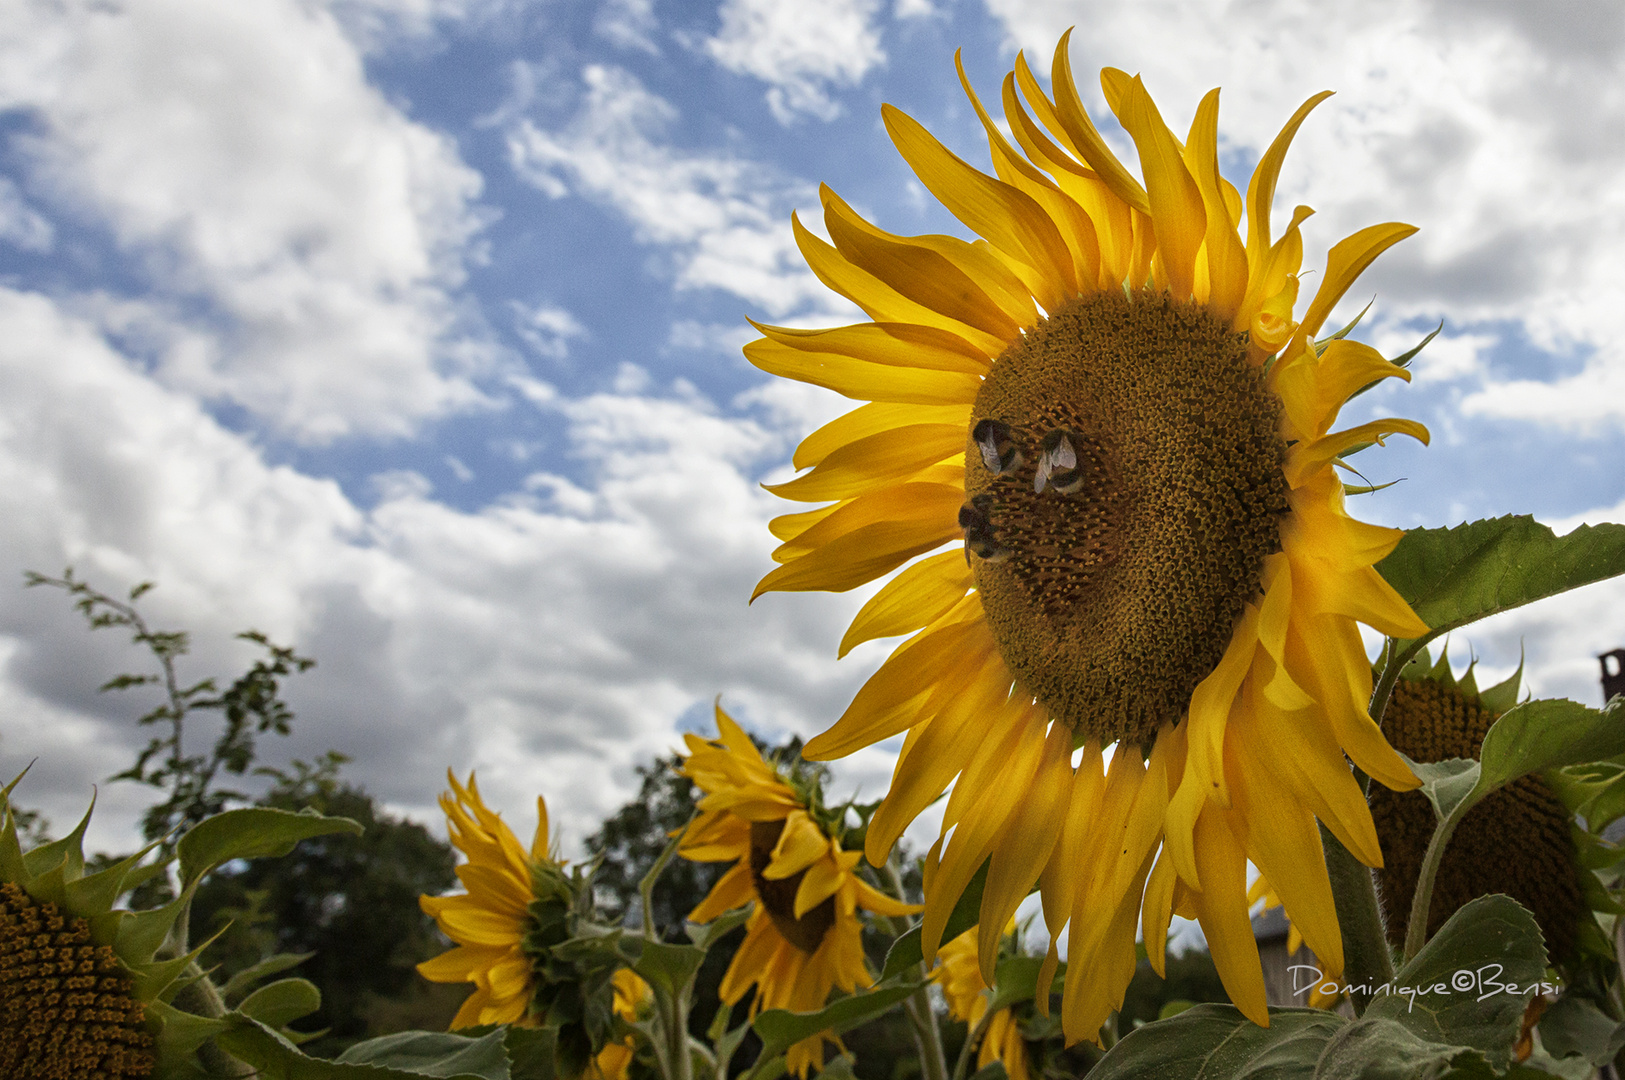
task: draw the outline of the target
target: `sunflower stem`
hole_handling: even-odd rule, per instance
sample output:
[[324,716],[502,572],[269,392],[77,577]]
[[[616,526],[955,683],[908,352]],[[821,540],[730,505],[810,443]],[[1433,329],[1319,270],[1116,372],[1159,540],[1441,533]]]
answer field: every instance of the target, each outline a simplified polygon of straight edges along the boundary
[[1437,872],[1447,845],[1460,821],[1477,801],[1465,798],[1436,828],[1431,838],[1418,874],[1405,940],[1405,957],[1407,961],[1413,958],[1426,943],[1432,896]]
[[[964,1080],[973,1051],[985,1037],[988,1028],[994,1017],[994,1011],[990,1008],[984,1008],[983,1014],[973,1028],[968,1030],[954,1069],[952,1080]],[[987,996],[991,996],[990,992],[984,992]]]
[[[650,984],[654,995],[664,1046],[654,1046],[656,1061],[664,1080],[694,1080],[688,1033],[688,1015],[693,982],[692,976],[687,984],[669,995],[660,985]],[[651,868],[639,882],[644,940],[652,942],[660,941],[660,932],[655,923],[652,893],[656,883],[676,853],[693,820],[693,816],[671,838]]]
[[1394,970],[1372,871],[1360,861],[1322,824],[1320,829],[1326,864],[1342,935],[1345,965],[1344,982],[1351,987],[1350,996],[1357,1016],[1362,1015],[1373,996],[1375,988],[1393,982]]
[[[922,1080],[948,1080],[946,1055],[937,1018],[926,987],[924,985],[904,1002],[904,1011],[911,1025],[920,1059]],[[884,885],[893,898],[907,903],[906,891],[894,856],[886,861]],[[925,979],[928,975],[923,962],[916,967],[916,978]],[[894,940],[901,932],[896,921],[888,918]]]

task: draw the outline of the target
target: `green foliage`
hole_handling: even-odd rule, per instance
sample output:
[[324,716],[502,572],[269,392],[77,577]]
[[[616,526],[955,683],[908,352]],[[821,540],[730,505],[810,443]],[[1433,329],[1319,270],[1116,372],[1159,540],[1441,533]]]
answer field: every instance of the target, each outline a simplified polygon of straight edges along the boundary
[[1545,970],[1545,952],[1533,916],[1505,896],[1480,897],[1456,913],[1423,952],[1398,972],[1391,987],[1382,988],[1363,1017],[1352,1021],[1332,1013],[1305,1009],[1270,1009],[1270,1027],[1255,1026],[1230,1005],[1202,1004],[1142,1027],[1125,1036],[1090,1073],[1093,1080],[1116,1080],[1152,1076],[1169,1080],[1293,1080],[1458,1078],[1492,1077],[1507,1066],[1527,1002],[1538,989]]
[[[404,1002],[423,992],[414,965],[439,953],[445,944],[418,905],[418,896],[439,894],[455,884],[452,849],[422,826],[381,812],[369,793],[336,779],[337,762],[331,758],[314,767],[297,761],[260,800],[264,806],[240,813],[270,814],[277,821],[308,811],[340,816],[359,824],[359,831],[325,835],[305,842],[283,856],[227,865],[204,879],[192,904],[192,935],[222,934],[206,955],[227,980],[258,967],[285,965],[288,954],[309,956],[297,969],[322,991],[322,1005],[300,1028],[328,1032],[312,1049],[330,1053],[379,1029],[375,1015],[386,1002]],[[445,1023],[458,1002],[450,999],[438,1009],[438,1022]]]
[[1608,524],[1579,527],[1561,538],[1529,516],[1508,516],[1442,528],[1409,530],[1392,552],[1376,568],[1430,628],[1430,633],[1406,645],[1401,662],[1433,638],[1488,616],[1625,572],[1625,525]]
[[[259,646],[267,653],[221,692],[213,677],[188,685],[181,683],[175,663],[190,650],[190,635],[185,631],[153,630],[135,604],[155,586],[150,582],[139,583],[122,601],[77,578],[70,566],[59,579],[28,570],[25,575],[27,587],[45,586],[65,590],[92,630],[122,628],[130,630],[132,643],[148,649],[158,671],[114,676],[99,688],[103,692],[159,685],[163,700],[137,720],[140,725],[165,725],[165,733],[151,738],[132,766],[110,779],[134,781],[168,791],[167,798],[147,809],[142,822],[146,840],[162,840],[248,798],[244,793],[216,786],[221,774],[242,776],[255,759],[257,738],[266,734],[289,735],[294,714],[279,697],[281,679],[309,670],[316,662],[274,642],[258,631],[248,630],[236,636]],[[213,711],[221,713],[224,726],[207,754],[185,753],[185,722],[192,712]]]

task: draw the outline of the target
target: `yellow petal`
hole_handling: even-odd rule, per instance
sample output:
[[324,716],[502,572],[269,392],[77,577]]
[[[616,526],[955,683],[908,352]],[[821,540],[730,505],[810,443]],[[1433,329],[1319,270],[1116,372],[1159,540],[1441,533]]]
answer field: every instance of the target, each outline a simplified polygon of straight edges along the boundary
[[784,820],[784,825],[763,876],[769,879],[782,879],[793,875],[807,868],[827,854],[829,846],[828,839],[803,809],[790,812]]
[[1219,91],[1215,88],[1205,96],[1199,106],[1187,140],[1184,155],[1187,166],[1200,191],[1206,216],[1206,229],[1204,241],[1208,282],[1206,294],[1198,296],[1217,319],[1228,324],[1239,309],[1247,288],[1248,268],[1245,249],[1238,236],[1228,211],[1223,179],[1219,172],[1217,149],[1217,124]]
[[1194,269],[1197,252],[1206,237],[1207,218],[1200,189],[1186,167],[1176,141],[1137,75],[1128,83],[1123,103],[1122,122],[1136,144],[1156,226],[1158,248],[1175,300],[1189,300],[1194,290]]
[[1385,223],[1362,229],[1334,245],[1328,252],[1327,267],[1320,286],[1302,321],[1299,333],[1311,339],[1320,329],[1325,319],[1353,282],[1375,258],[1389,247],[1415,233],[1417,229],[1413,226],[1401,223]]
[[922,424],[954,424],[968,430],[970,405],[927,406],[878,402],[863,405],[818,428],[800,443],[793,458],[793,466],[799,470],[815,466],[840,446],[893,428]]
[[835,893],[849,876],[843,873],[834,860],[825,858],[811,864],[797,889],[793,907],[794,916],[798,919]]
[[[1052,90],[1055,96],[1053,116],[1072,149],[1095,170],[1117,198],[1142,214],[1150,215],[1151,207],[1145,191],[1109,149],[1091,121],[1078,96],[1071,70],[1068,52],[1070,35],[1069,29],[1057,45],[1052,64]],[[1048,119],[1040,110],[1040,119],[1048,123]]]
[[874,595],[860,610],[841,641],[838,655],[843,656],[857,644],[878,638],[910,633],[930,624],[961,600],[974,584],[970,569],[961,551],[950,550],[922,560],[906,568]]
[[965,452],[966,432],[964,425],[930,424],[894,428],[847,444],[833,451],[810,473],[781,484],[763,485],[764,489],[782,498],[806,502],[820,502],[851,498],[881,484],[906,480],[932,464]]
[[718,880],[704,900],[688,914],[688,920],[697,923],[708,923],[723,913],[742,906],[754,899],[755,893],[748,862],[742,861],[733,866]]
[[1427,428],[1418,422],[1401,418],[1386,418],[1369,422],[1307,442],[1297,443],[1288,450],[1285,474],[1289,484],[1295,487],[1307,482],[1312,473],[1326,467],[1332,460],[1353,447],[1374,442],[1381,444],[1385,437],[1396,433],[1411,436],[1426,445],[1431,440]]
[[892,106],[882,105],[883,119],[896,147],[923,184],[956,217],[999,250],[1039,272],[1035,298],[1052,312],[1077,290],[1070,253],[1051,219],[1035,201],[1015,188],[978,171],[948,150],[920,124]]
[[746,345],[742,351],[753,365],[768,373],[824,387],[853,399],[921,405],[955,405],[973,402],[981,381],[975,374],[880,364],[830,352],[813,352],[764,338]]
[[1254,1023],[1267,1027],[1269,1023],[1261,965],[1248,911],[1246,892],[1246,855],[1225,820],[1230,816],[1216,806],[1210,806],[1197,823],[1197,855],[1204,887],[1196,898],[1198,919],[1231,1002]]
[[1271,247],[1270,226],[1271,209],[1280,169],[1292,140],[1304,120],[1312,109],[1332,94],[1329,90],[1312,96],[1302,104],[1279,133],[1260,160],[1250,180],[1247,201],[1249,228],[1247,248],[1250,264],[1256,273],[1264,256]]

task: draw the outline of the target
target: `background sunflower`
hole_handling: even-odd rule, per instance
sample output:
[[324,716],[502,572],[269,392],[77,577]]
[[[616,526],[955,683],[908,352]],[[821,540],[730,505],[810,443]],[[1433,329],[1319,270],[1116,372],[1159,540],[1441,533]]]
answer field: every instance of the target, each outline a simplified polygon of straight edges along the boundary
[[[828,812],[819,803],[816,783],[806,776],[784,775],[763,759],[748,735],[718,706],[718,740],[710,741],[691,734],[684,737],[688,750],[680,770],[703,792],[697,816],[680,841],[678,853],[693,861],[734,863],[688,918],[705,924],[727,911],[753,903],[744,938],[725,974],[719,992],[723,1002],[733,1006],[754,988],[751,1016],[767,1008],[810,1013],[822,1007],[834,988],[849,993],[874,982],[863,955],[861,910],[884,916],[900,916],[920,910],[872,889],[855,871],[863,853],[841,848],[843,810]],[[795,1042],[787,1052],[788,1069],[803,1077],[823,1064],[825,1034]]]

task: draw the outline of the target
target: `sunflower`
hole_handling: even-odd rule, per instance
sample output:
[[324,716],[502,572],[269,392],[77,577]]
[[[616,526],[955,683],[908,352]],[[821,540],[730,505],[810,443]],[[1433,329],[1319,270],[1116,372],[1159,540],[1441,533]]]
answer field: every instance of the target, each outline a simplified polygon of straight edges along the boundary
[[533,882],[535,868],[559,865],[549,857],[548,816],[544,798],[538,796],[538,825],[528,854],[505,823],[482,800],[472,772],[466,788],[448,771],[451,792],[439,797],[451,842],[468,860],[455,870],[466,891],[463,895],[420,898],[420,905],[456,947],[417,966],[419,973],[432,982],[473,982],[475,987],[452,1021],[452,1028],[505,1023],[535,1024],[530,1008],[535,988],[533,961],[523,943],[533,924],[528,908],[536,898]]
[[[883,916],[900,916],[920,910],[877,892],[854,872],[863,853],[842,849],[840,816],[822,810],[814,785],[793,774],[788,779],[760,755],[748,735],[718,705],[716,714],[720,738],[712,741],[685,734],[688,753],[679,771],[701,789],[700,813],[681,840],[678,853],[693,861],[734,863],[689,917],[692,922],[706,923],[727,911],[754,902],[744,938],[719,987],[722,1002],[733,1006],[755,985],[751,1016],[766,1008],[808,1012],[822,1008],[834,987],[848,993],[873,982],[864,958],[858,908]],[[787,1068],[803,1077],[813,1068],[822,1068],[825,1038],[835,1041],[827,1032],[795,1043],[787,1053]]]
[[[1427,927],[1430,938],[1455,911],[1478,896],[1503,892],[1528,909],[1540,926],[1550,960],[1560,963],[1576,959],[1583,921],[1591,918],[1571,824],[1572,812],[1544,777],[1530,774],[1493,793],[1467,813],[1451,837],[1436,873]],[[1517,701],[1521,676],[1518,671],[1501,684],[1479,691],[1472,666],[1459,680],[1452,672],[1446,649],[1434,664],[1424,649],[1401,673],[1385,710],[1383,726],[1394,747],[1417,762],[1435,762],[1453,758],[1478,758],[1487,729]],[[1395,946],[1404,944],[1419,871],[1436,824],[1434,810],[1422,794],[1372,790],[1370,802],[1384,859],[1380,893],[1388,938]]]
[[[939,967],[934,975],[943,992],[951,1018],[966,1023],[968,1032],[973,1032],[984,1017],[989,1004],[989,984],[983,979],[978,958],[978,930],[974,927],[941,946],[938,952]],[[1010,1080],[1029,1080],[1030,1070],[1024,1038],[1010,1007],[999,1009],[988,1023],[978,1053],[977,1070],[997,1061],[1002,1063]],[[1005,928],[1007,935],[1013,928],[1013,923]]]
[[[420,904],[456,947],[416,967],[431,982],[473,982],[475,987],[450,1024],[453,1029],[489,1024],[539,1025],[547,1021],[550,1006],[564,996],[572,999],[559,1011],[566,1018],[557,1040],[580,1048],[579,1067],[608,1080],[624,1080],[633,1055],[633,1039],[606,1042],[596,1023],[591,1031],[580,1018],[592,1011],[583,1006],[600,983],[608,1010],[630,1023],[650,991],[640,978],[626,968],[586,970],[549,963],[549,950],[569,937],[572,916],[591,889],[583,877],[566,878],[565,865],[550,853],[548,814],[544,798],[537,798],[538,824],[528,854],[502,819],[484,804],[472,772],[465,787],[448,771],[449,792],[439,798],[452,843],[467,859],[456,871],[466,893],[447,897],[420,897]],[[588,1044],[600,1045],[594,1057],[587,1058]]]
[[1427,629],[1373,568],[1402,535],[1348,517],[1339,457],[1398,432],[1426,441],[1421,424],[1392,418],[1332,431],[1342,404],[1362,387],[1406,371],[1342,335],[1315,340],[1333,306],[1376,255],[1415,230],[1401,223],[1370,226],[1334,245],[1308,309],[1296,314],[1305,207],[1274,237],[1270,210],[1282,157],[1319,94],[1299,108],[1260,160],[1244,198],[1218,171],[1216,89],[1203,98],[1183,143],[1169,130],[1138,77],[1104,69],[1103,94],[1137,148],[1143,184],[1111,152],[1078,97],[1062,38],[1047,95],[1021,56],[1002,91],[1013,147],[960,75],[988,137],[996,178],[971,167],[898,109],[883,107],[886,129],[922,184],[981,239],[892,235],[865,221],[827,187],[821,190],[828,244],[793,219],[795,236],[814,273],[873,320],[828,330],[769,327],[744,352],[759,368],[867,401],[803,440],[793,462],[812,471],[769,489],[788,499],[829,504],[774,520],[778,566],[755,589],[845,591],[909,564],[862,607],[840,645],[910,633],[806,755],[824,761],[906,732],[890,791],[867,831],[867,857],[879,864],[906,826],[952,783],[941,839],[929,854],[923,948],[933,953],[960,893],[990,859],[979,920],[982,975],[990,979],[998,932],[1036,880],[1052,941],[1070,923],[1062,1022],[1069,1041],[1094,1037],[1131,980],[1142,893],[1146,946],[1158,953],[1175,906],[1196,912],[1231,997],[1252,1020],[1267,1024],[1262,974],[1247,915],[1246,861],[1264,870],[1315,953],[1340,973],[1343,950],[1315,819],[1369,866],[1382,860],[1368,809],[1343,755],[1388,787],[1409,790],[1418,782],[1367,714],[1371,677],[1357,623],[1403,638]]

